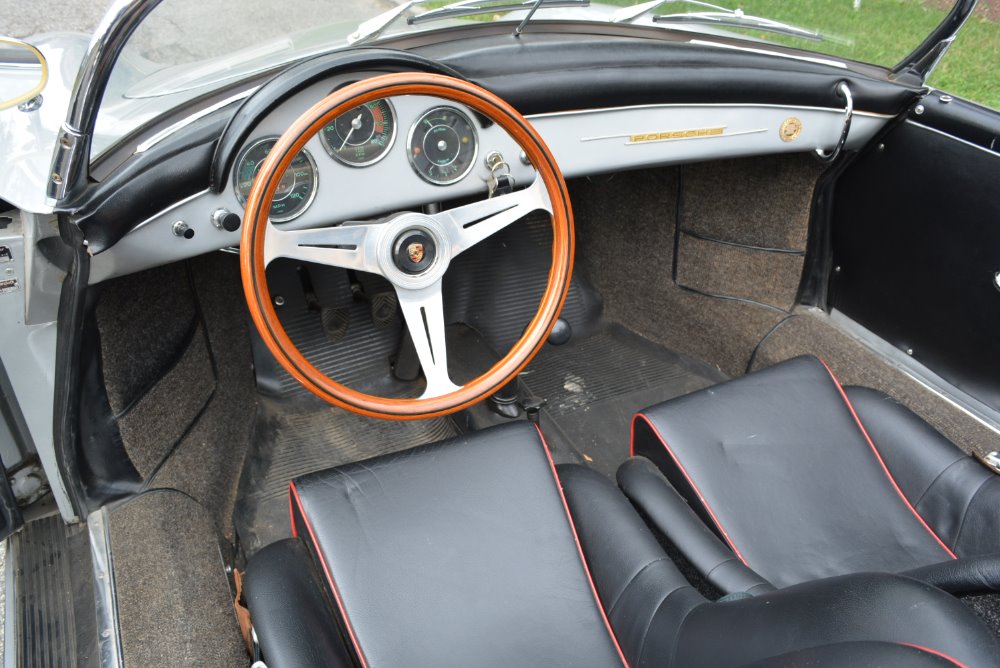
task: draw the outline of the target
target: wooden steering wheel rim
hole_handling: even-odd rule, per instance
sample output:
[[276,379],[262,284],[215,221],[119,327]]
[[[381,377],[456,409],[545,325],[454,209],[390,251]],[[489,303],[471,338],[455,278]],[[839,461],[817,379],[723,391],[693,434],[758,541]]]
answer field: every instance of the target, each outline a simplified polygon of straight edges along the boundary
[[[244,293],[253,322],[267,347],[284,369],[312,393],[330,403],[362,415],[386,419],[420,419],[445,415],[466,407],[495,392],[518,374],[544,344],[559,314],[567,294],[573,266],[575,244],[572,212],[565,181],[548,147],[524,117],[497,96],[476,85],[451,77],[427,73],[397,73],[376,76],[338,89],[305,112],[280,137],[263,164],[248,196],[241,239],[241,270]],[[551,202],[553,239],[552,258],[547,284],[536,313],[522,336],[502,359],[482,375],[454,391],[444,395],[418,399],[385,398],[356,391],[329,378],[306,359],[290,339],[279,321],[266,281],[264,247],[270,204],[284,173],[298,153],[313,136],[342,113],[373,100],[400,95],[428,95],[458,102],[480,113],[501,127],[520,145],[544,186]]]

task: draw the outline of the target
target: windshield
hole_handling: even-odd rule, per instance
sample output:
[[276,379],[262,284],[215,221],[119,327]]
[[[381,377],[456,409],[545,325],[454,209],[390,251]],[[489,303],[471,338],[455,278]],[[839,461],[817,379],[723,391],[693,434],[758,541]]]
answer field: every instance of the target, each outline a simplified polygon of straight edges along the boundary
[[[529,14],[519,0],[466,0],[457,3],[438,0],[298,0],[293,4],[263,0],[164,0],[137,29],[117,62],[100,111],[94,141],[95,156],[126,134],[171,108],[230,83],[302,57],[352,45],[370,45],[400,33],[440,29],[465,22],[506,21],[516,26]],[[693,41],[706,34],[737,36],[763,43],[774,43],[891,68],[907,55],[942,21],[951,5],[949,0],[720,0],[711,3],[694,0],[665,0],[661,2],[637,0],[545,0],[532,21],[566,20],[639,25],[691,32]]]

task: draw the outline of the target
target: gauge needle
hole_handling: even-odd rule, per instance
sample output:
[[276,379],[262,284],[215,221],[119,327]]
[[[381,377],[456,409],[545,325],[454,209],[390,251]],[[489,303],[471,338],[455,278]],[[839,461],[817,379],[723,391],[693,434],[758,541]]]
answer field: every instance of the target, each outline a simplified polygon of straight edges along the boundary
[[354,131],[360,129],[362,124],[363,112],[351,121],[351,128],[338,151],[342,151],[346,146],[350,138]]

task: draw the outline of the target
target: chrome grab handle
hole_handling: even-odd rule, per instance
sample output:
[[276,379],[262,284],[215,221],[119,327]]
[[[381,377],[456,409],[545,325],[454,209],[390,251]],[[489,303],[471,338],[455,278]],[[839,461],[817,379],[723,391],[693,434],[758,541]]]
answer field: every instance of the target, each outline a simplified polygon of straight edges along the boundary
[[832,151],[827,152],[819,148],[815,149],[815,155],[820,162],[825,163],[832,163],[840,154],[846,142],[849,133],[852,120],[854,106],[852,93],[846,81],[841,81],[837,87],[837,91],[845,100],[845,107],[842,131],[839,139],[836,145]]

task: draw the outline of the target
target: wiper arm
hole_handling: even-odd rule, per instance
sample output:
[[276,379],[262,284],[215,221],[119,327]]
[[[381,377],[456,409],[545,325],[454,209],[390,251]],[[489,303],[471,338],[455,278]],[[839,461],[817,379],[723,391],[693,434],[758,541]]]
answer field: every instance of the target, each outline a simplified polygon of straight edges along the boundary
[[612,16],[611,22],[630,22],[660,6],[667,4],[682,3],[706,8],[714,11],[657,15],[652,18],[655,23],[684,23],[706,25],[717,25],[725,27],[752,28],[815,41],[824,41],[824,36],[818,32],[771,19],[745,14],[742,9],[732,9],[697,0],[654,0],[617,10]]
[[[529,10],[529,17],[539,8],[585,7],[590,5],[590,0],[460,0],[450,4],[407,18],[407,24],[416,25],[448,18],[456,18],[498,12],[506,12],[522,10]],[[355,32],[347,38],[350,44],[376,37],[411,8],[417,5],[425,4],[432,0],[407,0],[398,6],[360,24]]]
[[496,12],[497,13],[524,10],[535,10],[542,8],[588,7],[591,0],[524,0],[509,2],[494,0],[463,0],[445,6],[425,12],[407,19],[408,24],[415,25],[447,18],[456,18]]

